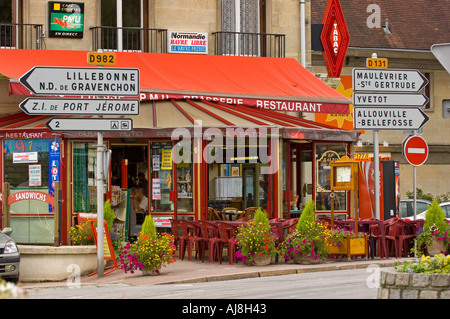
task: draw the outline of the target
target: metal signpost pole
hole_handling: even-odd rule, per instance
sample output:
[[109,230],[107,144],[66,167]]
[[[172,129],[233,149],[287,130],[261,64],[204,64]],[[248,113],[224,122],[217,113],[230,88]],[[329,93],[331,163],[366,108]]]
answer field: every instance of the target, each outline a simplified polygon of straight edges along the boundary
[[379,131],[374,129],[373,133],[374,155],[374,189],[375,201],[374,199],[375,205],[374,204],[375,211],[375,218],[380,219],[380,174],[379,163],[380,165],[379,156]]
[[[104,204],[103,195],[103,153],[104,149],[103,140],[103,132],[99,131],[97,134],[97,277],[99,278],[104,275],[104,224],[104,215],[103,208]],[[102,65],[98,65],[97,68],[102,68]],[[103,118],[100,114],[99,118]],[[100,49],[98,52],[101,53]]]
[[98,132],[97,135],[97,277],[102,277],[104,273],[104,237],[103,208],[104,203],[103,196],[103,154],[104,150],[103,139],[103,132]]
[[413,166],[413,181],[414,197],[413,204],[414,216],[414,220],[416,220],[416,208],[417,202],[416,185],[416,166]]

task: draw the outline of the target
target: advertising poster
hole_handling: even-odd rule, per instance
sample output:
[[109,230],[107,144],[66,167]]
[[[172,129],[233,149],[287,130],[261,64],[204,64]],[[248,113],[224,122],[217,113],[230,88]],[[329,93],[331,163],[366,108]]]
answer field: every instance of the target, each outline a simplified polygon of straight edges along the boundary
[[180,53],[203,54],[207,54],[208,44],[208,33],[202,32],[196,32],[174,31],[170,31],[168,38],[168,45],[169,53]]
[[70,38],[83,38],[84,20],[84,3],[78,2],[63,2],[49,1],[49,37]]
[[28,166],[29,170],[29,186],[41,186],[41,165],[39,164],[33,164],[35,165],[30,165]]
[[152,181],[152,200],[161,200],[161,194],[160,179],[158,178],[153,178]]

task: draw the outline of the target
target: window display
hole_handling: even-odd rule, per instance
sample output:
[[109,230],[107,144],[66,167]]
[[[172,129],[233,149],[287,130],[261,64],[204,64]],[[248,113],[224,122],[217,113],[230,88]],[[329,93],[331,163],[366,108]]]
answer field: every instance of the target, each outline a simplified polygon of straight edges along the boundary
[[150,142],[150,157],[152,160],[152,171],[150,185],[152,189],[151,194],[151,204],[150,211],[159,212],[173,212],[174,208],[173,202],[170,197],[170,193],[173,188],[173,166],[171,154],[172,146],[172,142]]
[[[73,213],[86,212],[96,213],[97,209],[97,150],[95,142],[74,142],[72,147],[73,157],[73,163],[72,167],[73,173],[72,191],[73,193]],[[107,185],[105,185],[104,190],[108,190]]]

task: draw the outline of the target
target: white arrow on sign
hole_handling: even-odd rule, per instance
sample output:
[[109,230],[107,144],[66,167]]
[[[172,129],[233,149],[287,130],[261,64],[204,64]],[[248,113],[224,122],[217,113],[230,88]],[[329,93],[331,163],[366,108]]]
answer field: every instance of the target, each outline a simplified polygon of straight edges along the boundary
[[135,99],[76,99],[54,98],[28,98],[20,103],[19,107],[27,114],[44,115],[50,114],[67,115],[72,115],[76,114],[81,115],[139,115],[139,100]]
[[132,120],[124,118],[53,118],[47,122],[46,125],[50,130],[55,131],[95,131],[99,132],[108,131],[132,131]]
[[411,106],[421,107],[425,106],[429,100],[427,96],[423,94],[413,94],[391,93],[383,93],[379,92],[375,93],[353,93],[353,106],[406,106],[413,107]]
[[47,67],[35,66],[19,79],[21,83],[32,92],[36,94],[59,95],[91,95],[114,96],[139,96],[139,69],[115,68],[96,68],[92,67],[88,68],[64,67]]
[[417,70],[383,69],[364,69],[354,68],[352,72],[353,80],[353,91],[372,91],[395,92],[407,93],[408,92],[418,92],[428,84],[427,78]]
[[419,108],[387,108],[379,107],[375,108],[371,107],[355,107],[353,112],[354,124],[354,129],[359,130],[419,130],[430,118]]

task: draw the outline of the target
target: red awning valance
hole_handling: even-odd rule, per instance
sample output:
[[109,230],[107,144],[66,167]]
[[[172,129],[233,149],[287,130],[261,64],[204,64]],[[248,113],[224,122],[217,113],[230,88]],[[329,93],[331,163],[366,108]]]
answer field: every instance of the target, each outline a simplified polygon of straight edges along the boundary
[[[113,67],[126,68],[138,68],[140,72],[140,100],[195,99],[238,105],[245,105],[268,110],[345,114],[349,113],[350,100],[328,86],[299,64],[295,59],[287,58],[242,57],[230,56],[146,53],[135,52],[116,52],[117,64]],[[87,51],[39,50],[12,50],[0,49],[0,73],[12,80],[10,84],[10,94],[30,95],[28,91],[17,80],[34,66],[83,67],[91,67],[87,63]]]

